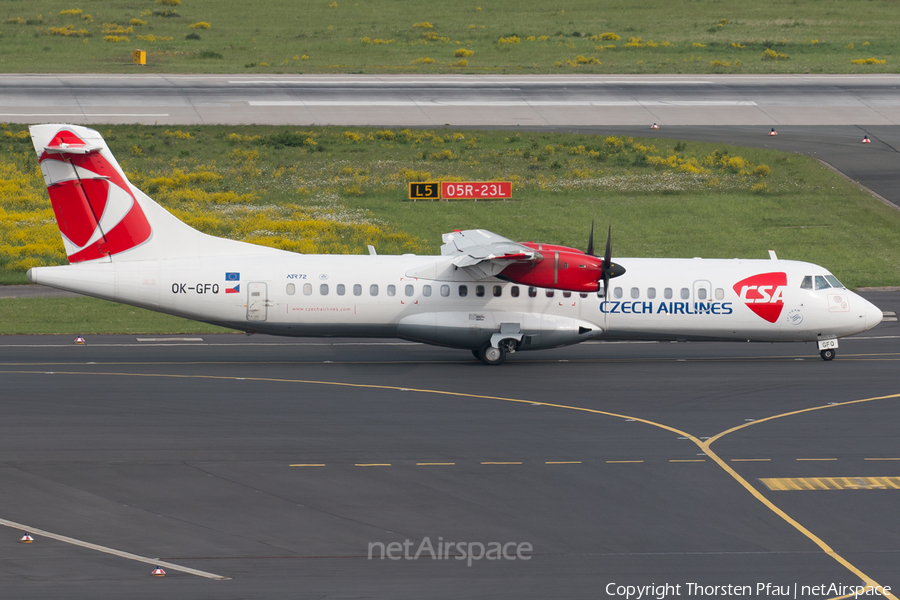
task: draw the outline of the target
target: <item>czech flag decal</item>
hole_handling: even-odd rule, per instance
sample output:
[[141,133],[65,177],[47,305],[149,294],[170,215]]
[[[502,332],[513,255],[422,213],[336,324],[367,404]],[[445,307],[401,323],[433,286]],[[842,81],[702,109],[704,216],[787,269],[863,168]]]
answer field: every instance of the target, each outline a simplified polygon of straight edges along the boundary
[[239,293],[240,289],[239,291],[240,285],[238,284],[231,287],[226,287],[225,292],[227,294]]

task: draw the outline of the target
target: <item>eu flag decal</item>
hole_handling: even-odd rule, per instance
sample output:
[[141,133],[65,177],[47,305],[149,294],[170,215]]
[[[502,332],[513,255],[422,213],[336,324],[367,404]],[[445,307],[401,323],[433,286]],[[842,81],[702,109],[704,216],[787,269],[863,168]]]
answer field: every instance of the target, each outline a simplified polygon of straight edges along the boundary
[[225,280],[228,281],[239,281],[240,279],[240,273],[238,272],[226,272],[225,275]]

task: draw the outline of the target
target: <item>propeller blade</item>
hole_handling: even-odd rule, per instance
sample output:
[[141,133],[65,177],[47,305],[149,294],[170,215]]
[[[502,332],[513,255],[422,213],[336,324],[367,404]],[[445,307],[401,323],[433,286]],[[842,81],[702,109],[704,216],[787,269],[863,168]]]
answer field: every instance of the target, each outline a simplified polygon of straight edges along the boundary
[[611,260],[611,223],[610,223],[604,257],[601,266],[601,272],[604,288],[604,297],[608,295],[609,282],[611,278],[619,276],[625,273],[625,269],[620,265],[613,264]]
[[594,236],[594,223],[592,219],[591,228],[589,238],[586,255],[594,256],[593,238]]
[[604,258],[603,267],[604,272],[609,271],[611,264],[611,224],[610,222],[608,233]]

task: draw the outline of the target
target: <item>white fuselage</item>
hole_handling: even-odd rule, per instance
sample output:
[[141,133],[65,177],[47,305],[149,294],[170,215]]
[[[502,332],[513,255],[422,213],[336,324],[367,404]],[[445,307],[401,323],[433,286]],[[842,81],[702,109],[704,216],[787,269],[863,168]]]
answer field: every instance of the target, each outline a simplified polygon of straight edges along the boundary
[[479,348],[503,329],[520,332],[519,350],[564,346],[588,339],[794,341],[831,339],[864,331],[881,321],[881,311],[863,298],[843,288],[802,289],[804,278],[823,279],[829,272],[811,263],[779,260],[661,259],[631,258],[617,259],[627,273],[611,281],[609,296],[533,288],[493,278],[475,281],[466,270],[454,268],[448,256],[419,256],[300,255],[266,249],[243,256],[85,263],[75,265],[33,269],[29,275],[35,282],[246,331],[293,336],[396,337],[461,348]]

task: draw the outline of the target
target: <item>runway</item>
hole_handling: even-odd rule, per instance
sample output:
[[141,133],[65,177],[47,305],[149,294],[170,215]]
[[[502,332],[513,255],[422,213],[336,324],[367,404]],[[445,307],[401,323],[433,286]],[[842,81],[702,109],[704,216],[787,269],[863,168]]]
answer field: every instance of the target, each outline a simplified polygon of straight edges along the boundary
[[[898,378],[900,324],[890,320],[858,337],[842,340],[837,360],[826,364],[809,345],[707,344],[588,344],[551,351],[516,354],[500,368],[484,367],[464,352],[390,340],[301,340],[238,336],[203,336],[201,341],[164,336],[98,336],[79,347],[63,336],[0,338],[2,479],[0,519],[102,547],[98,550],[37,535],[33,544],[18,543],[22,531],[0,526],[0,585],[10,597],[129,598],[323,598],[596,598],[628,585],[677,584],[684,598],[690,586],[770,585],[856,585],[862,580],[898,587],[896,496],[900,473],[895,427],[900,409]],[[507,544],[511,558],[471,560],[455,545],[445,558],[410,558],[426,541],[437,544]],[[762,480],[814,481],[830,490],[774,491]],[[112,550],[203,573],[167,569],[165,579],[151,577],[152,564],[106,552]],[[900,291],[865,294],[887,312],[900,309]],[[378,558],[378,544],[393,544],[395,560]]]
[[900,125],[900,75],[789,75],[755,76],[723,75],[607,76],[497,76],[241,75],[11,75],[0,75],[0,120],[14,123],[69,122],[79,124],[127,123],[162,124],[246,124],[376,126],[543,126],[568,127],[621,125],[648,126],[655,121],[663,126],[746,125],[761,126]]

